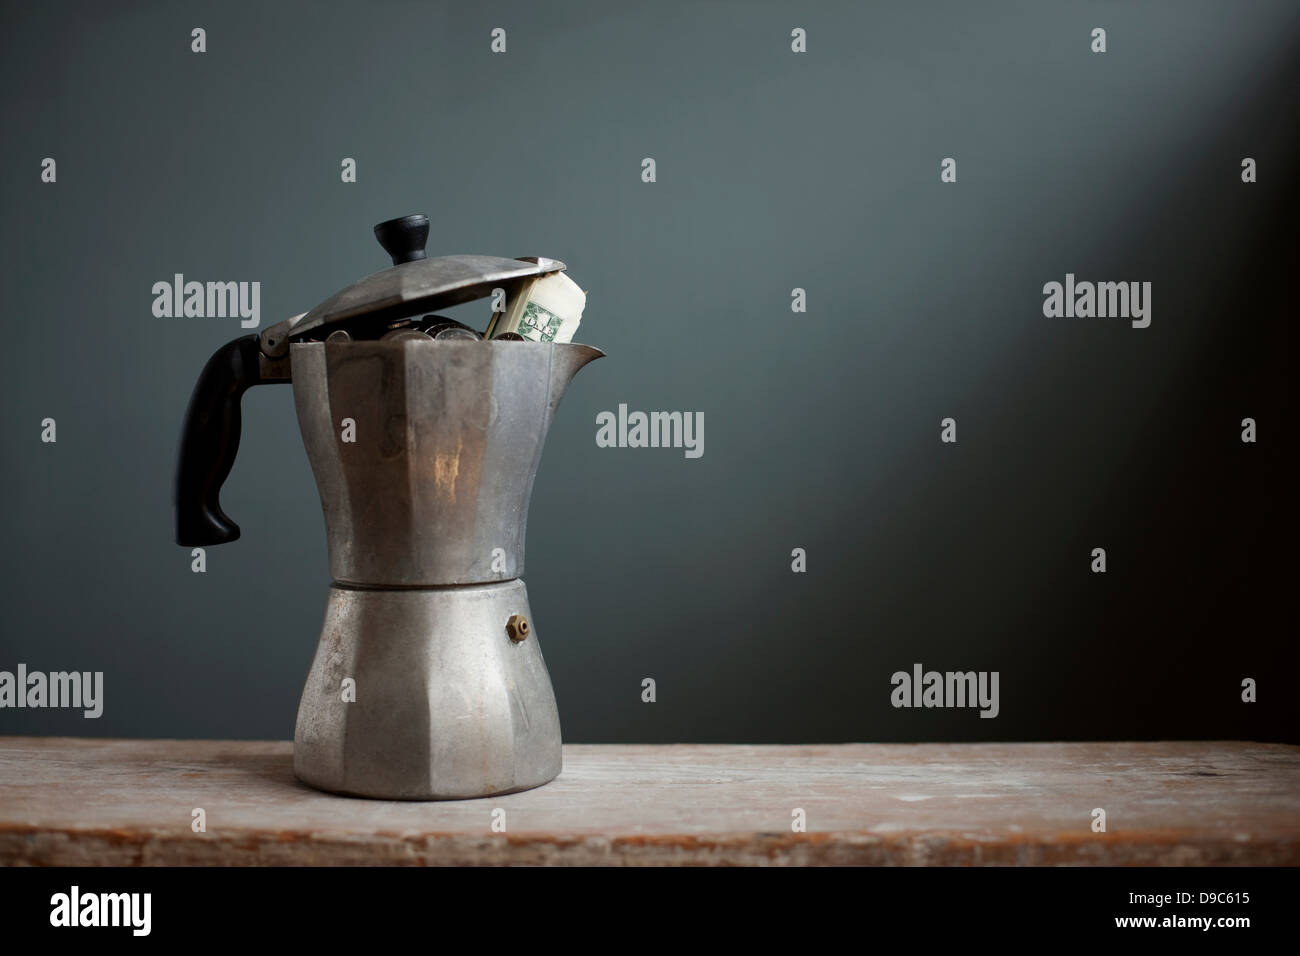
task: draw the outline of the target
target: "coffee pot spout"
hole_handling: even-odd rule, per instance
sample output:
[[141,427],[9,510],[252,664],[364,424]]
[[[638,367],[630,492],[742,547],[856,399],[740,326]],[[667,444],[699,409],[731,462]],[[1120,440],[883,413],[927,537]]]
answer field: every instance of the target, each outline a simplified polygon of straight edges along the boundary
[[578,371],[594,360],[605,357],[606,353],[599,349],[591,346],[578,344],[572,344],[565,348],[556,350],[557,354],[555,361],[555,377],[566,388]]
[[602,350],[591,346],[567,343],[553,348],[554,353],[550,384],[550,410],[554,410],[574,377],[587,364],[606,355]]

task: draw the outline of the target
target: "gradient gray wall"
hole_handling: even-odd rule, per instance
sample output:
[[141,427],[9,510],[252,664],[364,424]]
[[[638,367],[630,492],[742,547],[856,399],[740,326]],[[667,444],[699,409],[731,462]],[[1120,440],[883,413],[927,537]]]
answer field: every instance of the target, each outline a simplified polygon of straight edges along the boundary
[[[0,669],[104,670],[106,711],[98,721],[56,711],[0,710],[0,733],[287,739],[320,624],[328,578],[322,518],[287,387],[256,388],[245,397],[243,447],[222,499],[244,538],[209,552],[205,575],[171,541],[171,483],[181,414],[207,355],[242,332],[235,320],[153,318],[151,284],[171,278],[261,281],[263,325],[302,311],[387,262],[369,227],[411,211],[431,215],[430,252],[558,256],[590,293],[580,338],[610,353],[579,376],[559,412],[532,499],[527,582],[568,741],[795,741],[1193,737],[1297,740],[1292,393],[1300,6],[1254,3],[521,4],[277,3],[6,4],[1,57],[4,344],[0,352],[3,578]],[[889,676],[913,665],[1000,672],[1000,714],[891,708]],[[1043,317],[1041,287],[1070,271],[1082,279],[1152,281],[1153,324]],[[597,448],[595,415],[618,408],[704,412],[706,452]],[[958,444],[939,442],[940,419],[958,420]],[[1109,572],[1090,574],[1090,550],[1107,548]],[[1244,416],[1260,422],[1256,445],[1238,440]],[[1242,678],[1259,680],[1259,703],[1240,702]],[[340,183],[341,158],[358,160],[358,183]],[[958,160],[958,182],[939,182],[942,158]],[[791,313],[791,288],[807,289],[808,313]],[[496,26],[508,30],[508,53],[488,52]],[[790,52],[792,28],[807,29],[808,53]],[[1107,53],[1090,52],[1090,30],[1107,29]],[[1242,157],[1258,161],[1259,182],[1241,182]],[[207,53],[190,52],[191,28],[207,30]],[[40,182],[42,158],[57,159],[57,183]],[[40,442],[43,418],[57,419],[57,444]],[[794,547],[808,550],[807,573],[790,572]],[[641,182],[642,158],[656,158],[658,182]],[[657,680],[657,703],[641,702],[642,678]]]

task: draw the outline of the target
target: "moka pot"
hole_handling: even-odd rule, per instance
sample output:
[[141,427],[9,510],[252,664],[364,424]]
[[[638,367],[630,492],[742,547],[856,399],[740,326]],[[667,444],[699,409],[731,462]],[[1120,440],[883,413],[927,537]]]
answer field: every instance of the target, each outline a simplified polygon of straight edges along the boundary
[[294,738],[294,773],[307,784],[332,792],[392,799],[452,799],[506,793],[543,785],[561,772],[561,734],[556,703],[522,580],[527,513],[545,438],[564,390],[580,368],[604,353],[585,345],[381,335],[419,313],[487,296],[499,287],[512,296],[523,282],[564,268],[556,259],[514,260],[480,256],[424,257],[427,218],[408,217],[375,227],[395,265],[349,287],[312,311],[226,345],[208,361],[191,400],[181,444],[176,486],[177,543],[205,547],[237,539],[240,530],[221,510],[217,495],[238,450],[241,393],[255,383],[292,381],[296,412],[325,516],[331,577],[323,628],[300,702]]

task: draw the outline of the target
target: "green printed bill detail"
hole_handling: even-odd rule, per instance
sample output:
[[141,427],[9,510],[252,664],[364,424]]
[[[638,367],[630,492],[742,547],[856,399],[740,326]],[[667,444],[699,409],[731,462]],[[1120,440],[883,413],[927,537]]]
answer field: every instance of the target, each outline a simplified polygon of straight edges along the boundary
[[529,341],[544,343],[570,343],[579,326],[585,305],[586,295],[576,283],[561,271],[524,284],[507,303],[504,311],[495,313],[489,325],[487,337],[492,338],[508,333],[514,333]]
[[516,331],[527,340],[540,342],[554,342],[565,323],[562,318],[534,301],[530,301],[526,305]]

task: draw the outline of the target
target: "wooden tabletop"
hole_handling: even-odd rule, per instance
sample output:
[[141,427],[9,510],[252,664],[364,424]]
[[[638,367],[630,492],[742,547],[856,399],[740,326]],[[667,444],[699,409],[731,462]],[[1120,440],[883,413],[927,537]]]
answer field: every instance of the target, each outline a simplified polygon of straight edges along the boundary
[[[536,791],[467,801],[410,803],[341,798],[315,791],[295,781],[289,742],[253,742],[0,737],[0,864],[73,865],[304,864],[944,864],[948,865],[1149,864],[1300,864],[1300,746],[1234,742],[1078,743],[772,746],[700,745],[566,745],[562,776]],[[1093,831],[1096,808],[1105,809],[1105,832]],[[196,810],[202,809],[206,832],[195,832]],[[801,809],[807,830],[794,830]]]

